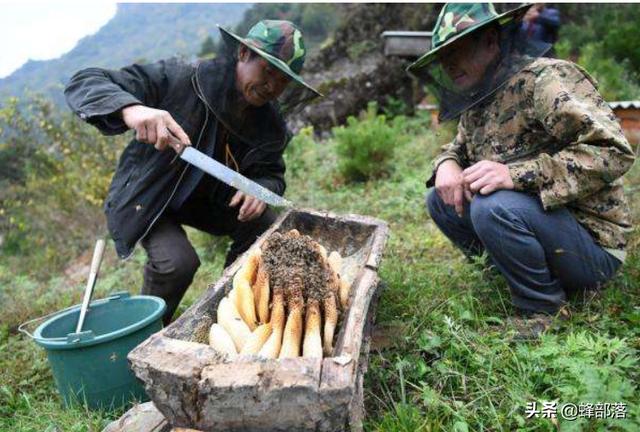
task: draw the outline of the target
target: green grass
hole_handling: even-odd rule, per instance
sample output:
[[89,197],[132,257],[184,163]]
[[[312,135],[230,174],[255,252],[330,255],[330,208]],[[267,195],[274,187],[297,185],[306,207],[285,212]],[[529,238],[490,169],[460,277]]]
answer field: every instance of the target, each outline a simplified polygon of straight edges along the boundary
[[[289,195],[299,206],[345,213],[367,214],[389,221],[391,233],[380,273],[387,285],[379,303],[378,324],[391,329],[393,344],[372,352],[365,384],[367,430],[394,431],[513,431],[541,431],[564,430],[638,430],[640,426],[640,399],[638,394],[640,334],[640,232],[634,232],[629,258],[621,274],[610,284],[601,299],[573,309],[572,319],[558,323],[536,342],[514,343],[515,331],[509,320],[512,313],[508,289],[502,277],[486,274],[480,263],[469,263],[439,232],[424,211],[424,181],[429,171],[429,162],[448,133],[436,136],[424,127],[425,119],[413,119],[405,127],[409,139],[394,152],[389,177],[364,183],[346,183],[340,178],[333,140],[314,143],[307,132],[296,139],[287,154]],[[80,302],[83,282],[71,284],[61,275],[13,274],[9,266],[0,264],[0,302],[4,311],[0,323],[0,431],[97,431],[121,413],[93,413],[80,409],[62,410],[43,351],[15,332],[19,322]],[[623,402],[628,404],[627,420],[562,421],[538,418],[525,419],[526,402],[554,400],[560,403]],[[228,241],[189,231],[203,263],[180,309],[191,304],[219,276]],[[124,289],[136,293],[140,286],[144,254],[139,250],[131,260],[120,263],[109,249],[95,296]],[[626,180],[630,188],[640,183],[640,170],[636,166]],[[632,190],[632,207],[636,216],[640,213],[640,202]]]

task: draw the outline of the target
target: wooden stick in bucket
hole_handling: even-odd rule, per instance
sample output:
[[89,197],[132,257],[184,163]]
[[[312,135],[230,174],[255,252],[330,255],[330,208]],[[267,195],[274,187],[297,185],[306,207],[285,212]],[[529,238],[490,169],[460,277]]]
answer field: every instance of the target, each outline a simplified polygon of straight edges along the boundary
[[76,329],[76,333],[81,332],[84,322],[86,314],[97,278],[105,247],[105,239],[98,239],[96,243],[90,269],[90,272],[86,287],[78,321]]

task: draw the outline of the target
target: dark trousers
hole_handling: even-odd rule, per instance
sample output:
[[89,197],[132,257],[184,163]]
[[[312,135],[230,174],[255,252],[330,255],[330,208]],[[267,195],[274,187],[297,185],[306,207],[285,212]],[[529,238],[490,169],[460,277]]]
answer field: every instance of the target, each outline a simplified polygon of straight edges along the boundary
[[427,208],[434,222],[451,241],[468,255],[479,255],[485,250],[492,262],[507,280],[510,287],[513,304],[524,311],[555,313],[564,305],[568,296],[597,289],[614,275],[621,262],[596,243],[593,238],[576,220],[566,207],[550,211],[544,211],[539,198],[530,194],[505,190],[495,192],[487,196],[476,195],[471,202],[466,204],[463,217],[459,217],[452,206],[445,205],[434,189],[427,197]]
[[216,236],[227,235],[231,237],[233,242],[226,258],[225,267],[231,264],[237,257],[248,249],[255,241],[276,220],[276,214],[268,207],[259,218],[246,222],[237,221],[238,209],[200,199],[190,199],[176,212],[168,212],[161,217],[141,242],[147,253],[148,259],[144,269],[144,278],[142,293],[158,296],[165,300],[167,308],[163,317],[164,325],[168,324],[192,280],[200,264],[197,254],[190,242],[182,225],[187,225]]

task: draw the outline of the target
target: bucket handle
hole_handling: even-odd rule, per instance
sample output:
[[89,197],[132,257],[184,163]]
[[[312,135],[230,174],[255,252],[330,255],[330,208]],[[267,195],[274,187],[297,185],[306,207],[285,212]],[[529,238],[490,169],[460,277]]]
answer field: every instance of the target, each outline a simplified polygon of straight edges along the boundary
[[[55,311],[41,317],[31,319],[23,323],[18,326],[18,331],[29,337],[29,338],[36,341],[36,337],[25,328],[35,323],[43,321],[51,317],[68,311],[78,307],[78,305],[74,305],[58,311]],[[115,293],[110,296],[103,299],[99,299],[92,302],[89,306],[90,307],[94,305],[113,300],[121,298],[125,298],[129,297],[129,293],[125,291]],[[56,341],[67,341],[67,337],[46,338],[47,340]]]
[[[59,311],[55,311],[46,315],[37,318],[31,319],[23,323],[18,326],[18,331],[24,334],[30,338],[36,341],[36,337],[32,333],[28,331],[26,327],[27,327],[35,323],[43,321],[55,315],[66,312],[78,306],[76,305],[65,308]],[[65,337],[58,337],[56,338],[50,338],[50,340],[58,340],[62,341],[68,339]]]

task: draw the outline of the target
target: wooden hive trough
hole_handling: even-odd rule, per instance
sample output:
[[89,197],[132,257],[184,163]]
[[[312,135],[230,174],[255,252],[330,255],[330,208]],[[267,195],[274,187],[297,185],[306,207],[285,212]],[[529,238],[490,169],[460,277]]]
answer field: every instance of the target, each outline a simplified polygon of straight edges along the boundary
[[231,288],[233,277],[248,255],[240,256],[223,274],[179,319],[135,348],[128,356],[134,372],[143,382],[149,396],[171,425],[205,431],[331,431],[360,429],[363,413],[363,376],[367,367],[370,335],[379,293],[378,271],[388,232],[387,226],[383,221],[356,215],[343,216],[306,210],[290,210],[281,215],[276,222],[255,244],[260,245],[273,231],[284,232],[294,228],[302,234],[307,234],[330,250],[337,250],[343,257],[341,276],[351,284],[348,306],[341,314],[332,356],[321,358],[298,358],[269,360],[250,355],[228,360],[207,344],[209,326],[215,322],[218,303]]

